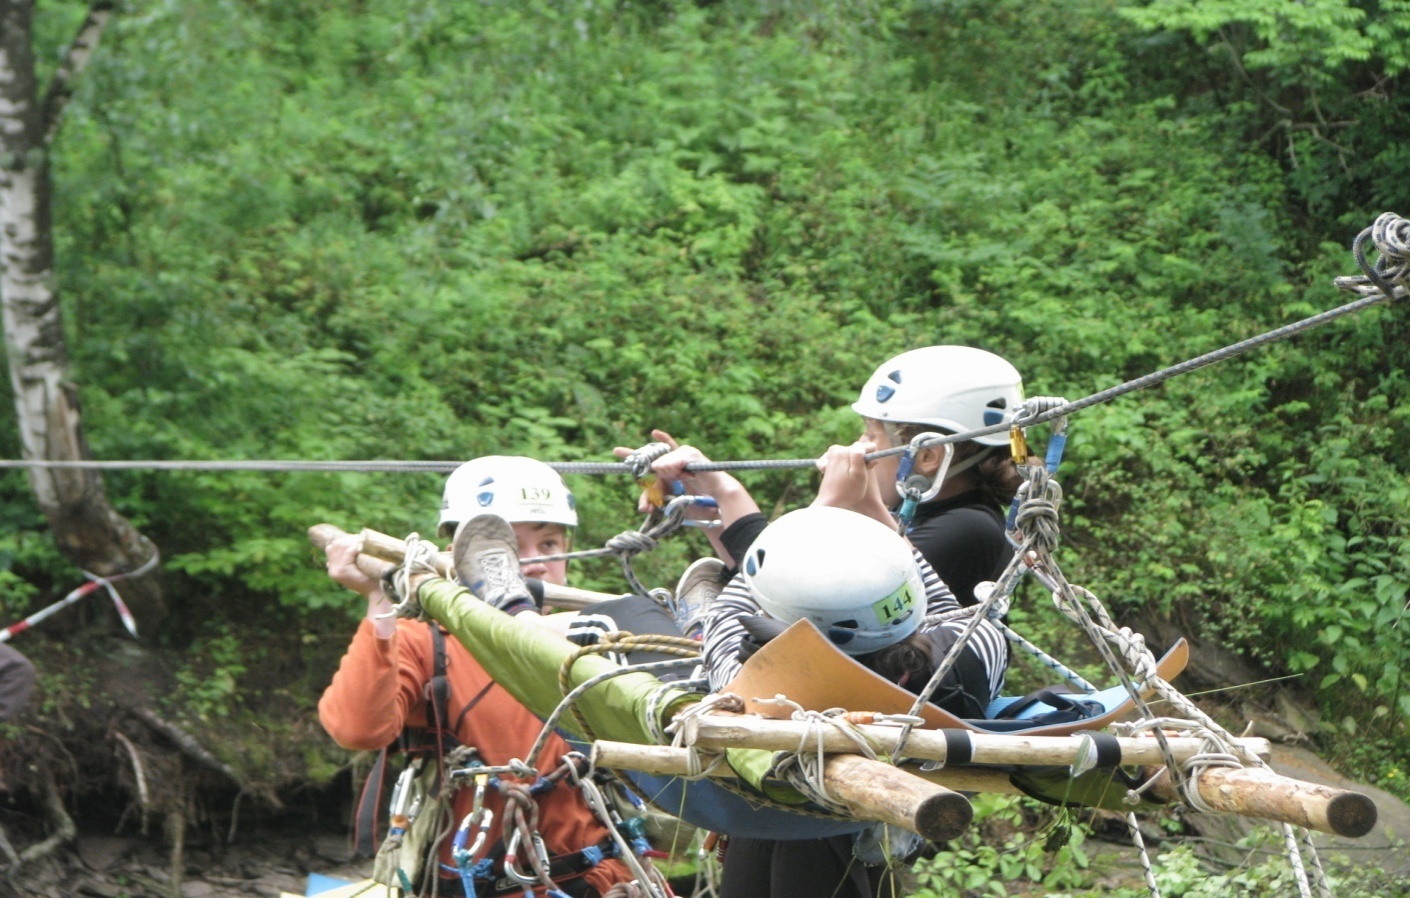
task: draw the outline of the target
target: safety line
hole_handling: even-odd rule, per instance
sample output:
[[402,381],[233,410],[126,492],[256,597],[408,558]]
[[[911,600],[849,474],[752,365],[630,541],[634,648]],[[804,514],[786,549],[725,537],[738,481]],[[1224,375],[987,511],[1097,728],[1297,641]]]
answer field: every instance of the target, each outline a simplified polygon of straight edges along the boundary
[[[1028,427],[1051,421],[1281,340],[1376,305],[1399,300],[1410,294],[1403,283],[1410,265],[1406,258],[1410,221],[1386,212],[1370,227],[1362,231],[1353,243],[1353,252],[1365,276],[1336,278],[1334,282],[1339,289],[1363,293],[1362,298],[1076,400],[1004,423],[926,440],[925,446],[938,446],[1007,431],[1013,426]],[[250,460],[136,460],[132,461],[0,459],[0,469],[60,469],[230,471],[417,472],[448,473],[456,469],[463,461],[407,461],[385,460],[356,461]],[[813,468],[816,458],[699,462],[684,468],[692,472]],[[593,475],[633,473],[630,466],[620,462],[547,462],[559,473]],[[1363,247],[1370,236],[1381,256],[1375,267],[1366,262]],[[906,453],[908,446],[900,446],[867,454],[868,461]],[[1393,261],[1398,267],[1387,270]]]

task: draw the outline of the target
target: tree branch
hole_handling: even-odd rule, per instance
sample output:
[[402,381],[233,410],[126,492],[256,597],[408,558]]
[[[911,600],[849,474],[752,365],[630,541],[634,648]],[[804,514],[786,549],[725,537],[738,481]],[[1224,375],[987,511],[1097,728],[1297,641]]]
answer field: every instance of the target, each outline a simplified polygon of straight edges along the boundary
[[93,0],[88,13],[69,46],[62,63],[51,78],[41,109],[41,135],[40,147],[48,149],[57,131],[63,111],[73,92],[73,81],[86,65],[96,47],[103,31],[114,10],[114,0]]

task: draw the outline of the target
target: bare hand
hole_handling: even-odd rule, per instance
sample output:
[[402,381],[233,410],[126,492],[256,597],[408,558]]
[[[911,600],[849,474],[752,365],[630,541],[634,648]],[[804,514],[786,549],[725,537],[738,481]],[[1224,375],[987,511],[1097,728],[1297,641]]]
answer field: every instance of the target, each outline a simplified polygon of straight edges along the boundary
[[[656,480],[655,488],[645,488],[638,502],[638,510],[643,513],[650,513],[663,505],[672,495],[683,494],[710,495],[696,488],[697,475],[684,469],[692,463],[706,463],[710,460],[696,447],[680,444],[667,431],[653,430],[651,434],[654,440],[664,443],[670,447],[670,451],[654,461],[651,466],[651,474]],[[624,447],[615,447],[614,454],[621,459],[631,455],[635,450]]]
[[364,572],[356,563],[361,551],[363,540],[361,534],[346,534],[330,542],[325,548],[327,572],[331,579],[367,598],[369,602],[369,606],[387,602],[380,581]]
[[876,445],[871,441],[860,440],[848,446],[833,445],[816,463],[823,476],[817,496],[812,504],[843,508],[870,516],[889,525],[893,523],[882,499],[878,483],[872,471],[875,462],[867,462],[866,455],[876,450]]

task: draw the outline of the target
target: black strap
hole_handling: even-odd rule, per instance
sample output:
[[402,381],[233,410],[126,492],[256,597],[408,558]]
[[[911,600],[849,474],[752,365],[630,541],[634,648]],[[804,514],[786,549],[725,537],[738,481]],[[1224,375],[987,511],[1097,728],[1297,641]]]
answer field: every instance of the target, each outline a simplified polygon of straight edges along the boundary
[[1075,734],[1090,737],[1093,741],[1096,752],[1095,767],[1105,769],[1114,768],[1120,765],[1122,761],[1122,753],[1119,739],[1111,734],[1098,731],[1082,730]]
[[[374,857],[380,840],[381,802],[390,745],[379,752],[360,794],[355,817],[354,846],[357,853],[364,857]],[[430,706],[428,724],[435,736],[438,764],[442,753],[449,698],[449,682],[446,674],[447,662],[444,634],[434,622],[428,622],[433,646],[433,665],[432,676],[426,687],[425,694]],[[405,750],[417,743],[416,734],[409,729],[402,731],[397,740],[397,750]]]
[[381,795],[388,751],[385,746],[378,754],[373,766],[363,786],[359,799],[354,824],[354,848],[358,855],[364,857],[375,857],[379,840],[377,835]]
[[431,634],[433,650],[433,667],[432,676],[425,688],[425,693],[430,709],[429,722],[432,728],[438,734],[445,732],[448,721],[449,683],[446,673],[447,663],[445,637],[439,626],[433,621],[427,621]]
[[973,747],[969,731],[955,728],[941,729],[946,745],[946,752],[945,765],[965,765],[971,762],[973,755]]
[[1059,711],[1074,712],[1080,715],[1072,719],[1079,719],[1083,716],[1087,716],[1082,705],[1071,697],[1058,692],[1057,687],[1047,687],[1034,691],[1004,708],[996,719],[1013,719],[1036,704],[1044,704]]

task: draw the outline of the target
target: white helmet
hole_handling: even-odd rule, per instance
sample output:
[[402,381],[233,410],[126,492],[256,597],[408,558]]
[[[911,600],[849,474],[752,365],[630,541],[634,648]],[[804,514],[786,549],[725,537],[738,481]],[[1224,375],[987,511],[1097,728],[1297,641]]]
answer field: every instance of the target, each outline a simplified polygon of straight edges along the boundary
[[574,498],[559,473],[543,462],[525,457],[509,456],[485,456],[463,463],[451,473],[445,483],[439,521],[439,531],[445,535],[461,522],[480,514],[493,513],[511,523],[531,522],[554,523],[573,528],[578,524]]
[[916,631],[925,612],[925,593],[920,571],[910,545],[891,528],[862,514],[834,507],[814,506],[787,513],[769,525],[749,549],[742,566],[746,584],[762,609],[774,618],[790,624],[804,618],[813,622],[831,641],[849,655],[865,655],[899,642]]
[[[1014,420],[1024,402],[1021,375],[1009,362],[990,352],[965,346],[941,345],[912,350],[888,360],[874,372],[851,407],[861,415],[885,422],[928,425],[959,434]],[[1009,437],[1005,431],[974,438],[974,442],[991,446],[1007,445]]]

